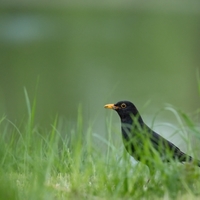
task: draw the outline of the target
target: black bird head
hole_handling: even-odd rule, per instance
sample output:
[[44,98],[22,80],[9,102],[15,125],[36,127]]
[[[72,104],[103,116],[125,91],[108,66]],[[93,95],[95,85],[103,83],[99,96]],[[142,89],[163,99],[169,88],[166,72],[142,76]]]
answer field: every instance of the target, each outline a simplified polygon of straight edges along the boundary
[[137,109],[133,103],[129,101],[120,101],[114,104],[108,104],[103,107],[110,109],[114,109],[117,112],[120,117],[122,122],[125,123],[127,123],[132,124],[133,120],[132,118],[135,117],[137,117],[139,122],[141,122],[142,124],[143,121]]

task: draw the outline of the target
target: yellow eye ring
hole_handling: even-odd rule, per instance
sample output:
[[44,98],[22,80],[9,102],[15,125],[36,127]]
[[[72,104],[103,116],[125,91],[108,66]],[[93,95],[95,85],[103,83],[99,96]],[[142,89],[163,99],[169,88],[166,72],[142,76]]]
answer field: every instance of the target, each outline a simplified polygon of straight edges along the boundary
[[121,106],[121,108],[126,108],[126,104],[124,103],[122,103]]

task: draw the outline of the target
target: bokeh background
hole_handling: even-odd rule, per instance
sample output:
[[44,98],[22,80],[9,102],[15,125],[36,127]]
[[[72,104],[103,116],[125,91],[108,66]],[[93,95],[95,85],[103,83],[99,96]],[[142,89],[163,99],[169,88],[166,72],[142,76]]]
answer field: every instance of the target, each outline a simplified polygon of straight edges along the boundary
[[[35,121],[44,126],[49,126],[56,114],[64,117],[67,121],[76,122],[78,106],[82,105],[84,124],[91,120],[95,132],[99,133],[104,132],[105,124],[105,118],[111,113],[103,108],[104,104],[116,102],[125,99],[133,101],[141,112],[147,122],[152,120],[153,115],[168,103],[188,113],[192,113],[200,107],[197,79],[200,62],[200,1],[185,2],[181,1],[168,1],[164,2],[150,1],[117,1],[51,1],[47,2],[43,1],[2,1],[0,8],[0,116],[6,115],[12,121],[21,121],[27,114],[27,109],[24,92],[24,86],[28,93],[31,103],[37,96]],[[167,111],[160,115],[158,120],[176,123]],[[119,123],[118,116],[113,114],[114,122]]]

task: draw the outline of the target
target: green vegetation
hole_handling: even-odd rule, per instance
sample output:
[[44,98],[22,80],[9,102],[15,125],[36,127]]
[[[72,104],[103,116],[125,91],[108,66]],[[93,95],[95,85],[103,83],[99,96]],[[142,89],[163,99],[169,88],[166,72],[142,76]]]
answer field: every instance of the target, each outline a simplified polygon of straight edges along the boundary
[[[105,119],[105,129],[103,121],[104,113],[103,104],[120,99],[130,99],[139,106],[153,102],[144,113],[148,114],[160,109],[163,102],[167,102],[186,111],[181,112],[168,105],[167,110],[175,116],[180,127],[174,129],[174,135],[186,135],[183,139],[187,148],[182,150],[197,158],[200,158],[200,131],[196,125],[200,110],[192,117],[186,113],[199,107],[200,81],[199,71],[194,72],[200,65],[199,53],[200,31],[200,4],[198,0],[186,1],[125,1],[53,1],[20,1],[2,1],[0,8],[0,111],[0,200],[9,200],[18,199],[23,200],[104,199],[199,199],[200,183],[200,169],[190,164],[182,164],[174,162],[164,164],[156,159],[157,174],[153,176],[145,165],[140,164],[134,165],[131,158],[124,148],[121,138],[120,128],[116,126],[111,118]],[[98,125],[98,133],[90,121],[95,118]],[[23,85],[27,87],[29,94],[25,91],[25,102],[22,90]],[[161,117],[154,114],[151,118],[151,123]],[[40,76],[40,83],[35,91],[35,83]],[[84,109],[76,108],[80,102],[84,105]],[[196,86],[195,73],[198,80],[198,90]],[[37,90],[37,103],[34,97]],[[174,122],[169,117],[167,122]],[[34,101],[30,103],[29,97]],[[67,121],[63,116],[67,116]]]
[[[84,124],[80,107],[78,111],[77,126],[70,126],[64,121],[56,117],[49,130],[43,130],[41,127],[34,125],[34,112],[36,103],[35,99],[32,108],[30,104],[26,90],[25,92],[26,99],[28,110],[28,120],[24,120],[21,124],[17,125],[3,116],[0,121],[0,174],[0,199],[31,199],[49,199],[115,199],[198,199],[200,195],[200,172],[199,168],[189,163],[184,165],[176,162],[166,163],[156,162],[157,174],[152,177],[147,167],[142,164],[135,165],[131,162],[130,157],[123,148],[119,148],[119,145],[115,144],[112,133],[112,125],[111,120],[107,120],[107,139],[99,135],[93,133],[91,125],[84,131]],[[181,121],[181,118],[190,129],[186,131],[193,133],[198,139],[199,132],[186,114],[178,113],[172,108],[171,108]]]

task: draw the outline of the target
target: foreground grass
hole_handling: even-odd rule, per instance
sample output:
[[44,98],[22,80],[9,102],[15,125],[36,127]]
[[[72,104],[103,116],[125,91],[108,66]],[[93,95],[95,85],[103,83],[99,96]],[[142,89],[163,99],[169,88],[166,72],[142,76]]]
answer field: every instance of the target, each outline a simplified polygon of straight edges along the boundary
[[[110,123],[107,123],[108,127],[108,140],[99,136],[94,137],[91,126],[83,132],[83,121],[81,116],[81,112],[79,112],[76,126],[70,127],[63,126],[60,120],[55,119],[50,130],[44,130],[33,125],[34,116],[34,112],[29,109],[29,119],[21,125],[17,126],[4,117],[1,118],[0,125],[0,199],[38,199],[58,200],[65,199],[200,199],[200,172],[199,168],[189,164],[182,165],[175,162],[169,163],[156,163],[157,174],[151,178],[148,168],[143,164],[133,165],[128,154],[124,150],[122,154],[113,144],[112,140]],[[198,138],[200,133],[196,130],[194,125],[190,119],[184,113],[180,114],[191,131]],[[104,148],[98,147],[100,142]]]

